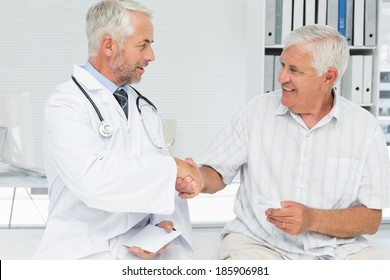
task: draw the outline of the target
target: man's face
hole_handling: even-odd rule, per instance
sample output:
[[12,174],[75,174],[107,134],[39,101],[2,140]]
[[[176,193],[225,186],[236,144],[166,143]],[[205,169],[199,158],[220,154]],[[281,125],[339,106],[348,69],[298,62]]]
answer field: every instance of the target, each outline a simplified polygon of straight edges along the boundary
[[297,45],[298,46],[292,46],[284,50],[281,55],[280,59],[282,67],[279,73],[278,80],[281,85],[282,91],[282,97],[281,101],[283,105],[289,108],[293,112],[299,114],[304,113],[308,113],[322,102],[321,86],[324,80],[324,75],[317,76],[315,69],[311,66],[312,62],[312,58],[306,50],[301,46]]
[[125,40],[124,49],[118,51],[114,56],[110,64],[111,70],[118,84],[123,85],[136,83],[140,81],[145,69],[149,62],[154,60],[154,53],[151,44],[153,41],[153,26],[149,18],[145,14],[138,12],[133,12],[132,16],[135,32],[132,36],[130,36]]

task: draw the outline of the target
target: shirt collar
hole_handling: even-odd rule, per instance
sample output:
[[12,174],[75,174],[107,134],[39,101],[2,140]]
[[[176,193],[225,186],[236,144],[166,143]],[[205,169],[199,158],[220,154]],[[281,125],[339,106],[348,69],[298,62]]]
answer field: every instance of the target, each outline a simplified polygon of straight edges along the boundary
[[122,86],[118,88],[118,86],[95,69],[89,61],[88,61],[84,64],[86,65],[80,66],[88,72],[99,82],[104,86],[111,92],[113,93],[118,89],[124,89],[127,93],[129,89],[129,86],[127,85]]
[[[340,113],[340,97],[335,88],[333,88],[332,91],[333,97],[334,95],[333,106],[331,110],[327,115],[326,117],[329,118],[334,118],[337,120],[339,119]],[[289,110],[288,107],[287,107],[280,103],[280,104],[276,110],[275,115],[284,115],[288,112],[290,112],[290,114],[295,114]]]

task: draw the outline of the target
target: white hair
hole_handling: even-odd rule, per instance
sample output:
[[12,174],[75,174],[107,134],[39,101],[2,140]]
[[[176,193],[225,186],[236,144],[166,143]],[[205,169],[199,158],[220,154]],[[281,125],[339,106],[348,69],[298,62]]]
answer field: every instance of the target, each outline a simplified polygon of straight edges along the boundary
[[319,25],[315,24],[301,27],[291,32],[284,40],[284,49],[296,45],[303,45],[313,58],[312,66],[316,71],[318,76],[320,76],[324,73],[331,67],[337,68],[338,73],[338,77],[335,83],[342,77],[348,65],[349,55],[349,47],[345,38],[336,30],[329,26]]
[[135,11],[144,13],[151,18],[152,14],[151,10],[136,2],[131,0],[104,0],[96,4],[89,9],[86,16],[86,29],[88,44],[88,53],[89,57],[95,57],[100,47],[100,43],[103,36],[108,35],[112,36],[114,40],[118,43],[120,49],[123,49],[126,37],[132,35],[134,31],[131,15],[128,11]]

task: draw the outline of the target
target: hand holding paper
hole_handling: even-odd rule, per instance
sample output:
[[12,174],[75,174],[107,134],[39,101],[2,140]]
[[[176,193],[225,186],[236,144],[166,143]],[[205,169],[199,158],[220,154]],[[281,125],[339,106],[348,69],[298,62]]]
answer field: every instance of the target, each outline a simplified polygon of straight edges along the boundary
[[133,252],[136,255],[145,258],[152,257],[160,252],[161,254],[160,249],[167,245],[171,241],[177,237],[182,233],[174,230],[168,232],[164,229],[160,227],[151,225],[149,224],[137,234],[126,241],[123,245],[129,247],[129,251]]

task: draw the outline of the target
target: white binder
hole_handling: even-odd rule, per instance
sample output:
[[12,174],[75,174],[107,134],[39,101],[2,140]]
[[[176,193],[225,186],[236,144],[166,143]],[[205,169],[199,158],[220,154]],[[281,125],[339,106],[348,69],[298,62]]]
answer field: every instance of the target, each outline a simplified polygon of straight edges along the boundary
[[376,40],[377,36],[376,31],[377,9],[377,1],[375,0],[371,0],[373,1],[366,0],[365,3],[365,18],[364,45],[367,46],[375,46],[376,44]]
[[338,30],[338,0],[328,0],[327,3],[328,4],[327,11],[327,25],[331,26],[332,27],[336,30]]
[[282,18],[283,16],[282,23],[282,36],[281,34],[282,44],[284,39],[292,30],[292,26],[293,8],[293,0],[283,0],[283,9]]
[[271,92],[275,89],[273,89],[274,77],[274,56],[272,55],[265,55],[264,58],[264,93]]
[[352,55],[350,59],[348,66],[343,78],[341,88],[341,94],[345,97],[349,99],[353,102],[357,104],[362,104],[363,98],[362,94],[363,80],[363,55]]
[[346,11],[345,30],[345,36],[349,46],[353,44],[353,16],[354,12],[353,8],[354,4],[354,0],[346,0]]
[[317,18],[317,23],[321,25],[326,25],[327,9],[327,0],[318,0],[317,5],[318,5],[317,11],[318,9]]
[[355,0],[354,3],[354,20],[353,41],[353,46],[363,46],[364,40],[363,41],[364,35],[364,11],[365,5],[364,0]]
[[304,0],[294,0],[293,9],[293,30],[294,30],[304,25]]
[[282,24],[283,20],[282,16],[283,10],[283,0],[275,0],[276,5],[275,10],[275,43],[276,45],[280,45],[282,42]]
[[278,79],[279,73],[281,69],[280,57],[279,55],[275,55],[274,58],[274,74],[273,89],[276,90],[281,89],[280,83],[279,83]]
[[275,43],[275,24],[276,16],[275,18],[276,12],[276,4],[275,0],[266,0],[266,4],[265,23],[265,45],[274,45]]
[[316,4],[316,0],[305,0],[305,25],[310,25],[315,24]]
[[362,103],[365,104],[371,104],[372,102],[372,78],[373,72],[372,74],[373,64],[373,59],[372,55],[364,55],[363,60],[363,90],[362,95],[363,93],[363,98]]

